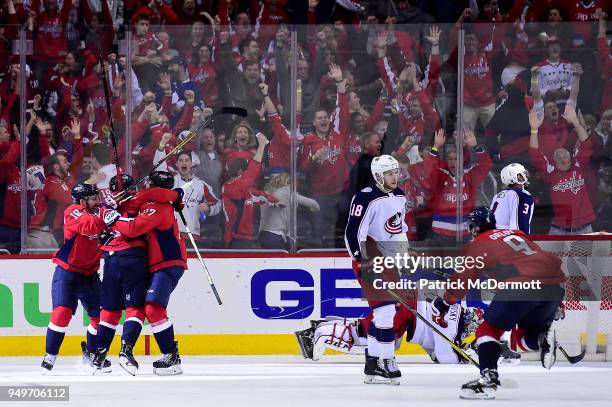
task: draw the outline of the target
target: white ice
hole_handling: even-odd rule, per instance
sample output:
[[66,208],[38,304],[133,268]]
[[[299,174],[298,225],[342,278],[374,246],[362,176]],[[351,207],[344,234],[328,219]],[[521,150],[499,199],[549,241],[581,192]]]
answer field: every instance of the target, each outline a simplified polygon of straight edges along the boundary
[[69,385],[70,402],[41,403],[37,402],[0,403],[0,405],[32,406],[53,405],[63,406],[164,407],[202,406],[219,407],[231,406],[250,407],[380,407],[418,406],[445,407],[477,406],[556,407],[608,407],[612,405],[612,364],[595,362],[573,365],[558,363],[548,372],[536,362],[525,362],[517,366],[502,366],[499,371],[502,377],[518,383],[517,389],[499,389],[495,402],[462,400],[458,397],[460,385],[476,376],[477,372],[473,366],[463,365],[459,366],[435,365],[415,356],[398,358],[403,375],[400,387],[363,384],[363,365],[360,357],[330,356],[321,362],[309,362],[300,357],[286,356],[182,356],[184,375],[171,377],[153,376],[151,364],[155,357],[141,357],[139,359],[141,367],[136,377],[129,376],[118,366],[116,357],[111,357],[113,373],[91,376],[78,369],[77,357],[59,357],[51,376],[43,376],[39,373],[41,358],[23,357],[0,358],[0,386],[13,385]]

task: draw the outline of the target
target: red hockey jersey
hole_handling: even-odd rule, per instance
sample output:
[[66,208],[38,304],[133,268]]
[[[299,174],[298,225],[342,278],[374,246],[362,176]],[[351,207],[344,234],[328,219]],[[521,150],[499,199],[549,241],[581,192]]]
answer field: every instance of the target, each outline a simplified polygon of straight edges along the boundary
[[59,266],[69,271],[79,273],[86,275],[92,275],[98,271],[100,264],[100,255],[98,239],[99,235],[105,228],[105,224],[96,214],[92,214],[81,205],[75,204],[68,207],[64,212],[64,240],[63,244],[53,256],[52,261]]
[[[170,202],[165,203],[155,202],[146,202],[140,208],[139,214],[133,218],[121,218],[114,224],[114,230],[129,238],[134,238],[146,234],[148,241],[148,253],[149,271],[154,272],[166,268],[176,266],[187,269],[187,259],[185,243],[179,232],[174,215],[174,210]],[[160,188],[154,187],[149,189],[150,194],[161,193],[165,194],[167,190]]]
[[[445,292],[444,298],[449,304],[453,304],[461,300],[467,291],[468,281],[475,281],[483,274],[498,281],[513,282],[519,282],[540,281],[542,285],[550,285],[559,284],[565,282],[565,276],[561,268],[561,261],[555,254],[544,251],[525,234],[517,230],[489,230],[477,236],[465,248],[465,257],[470,256],[476,259],[480,257],[482,263],[474,262],[474,266],[452,276],[449,281],[459,281],[464,282],[464,289],[450,289]],[[480,263],[484,266],[479,268]]]

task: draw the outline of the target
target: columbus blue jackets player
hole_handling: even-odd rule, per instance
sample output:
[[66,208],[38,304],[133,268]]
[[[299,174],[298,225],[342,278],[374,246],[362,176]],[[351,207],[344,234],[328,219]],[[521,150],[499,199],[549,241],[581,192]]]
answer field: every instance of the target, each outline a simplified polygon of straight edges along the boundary
[[[163,354],[162,358],[153,363],[153,373],[160,375],[174,375],[182,373],[180,357],[178,351],[178,344],[175,340],[173,326],[167,315],[167,308],[171,293],[174,291],[187,266],[187,260],[185,243],[180,234],[174,215],[174,208],[182,204],[182,194],[178,195],[175,201],[158,202],[150,201],[144,203],[140,208],[139,214],[133,218],[127,218],[121,217],[114,225],[114,230],[131,239],[146,233],[148,245],[148,265],[151,275],[146,294],[144,310],[159,348]],[[166,195],[175,183],[172,174],[164,171],[155,171],[149,175],[150,186],[147,191],[152,194]]]
[[[370,306],[373,310],[373,322],[368,326],[366,361],[364,372],[366,376],[364,382],[369,384],[374,383],[384,383],[399,385],[400,372],[395,361],[394,352],[395,335],[393,325],[396,309],[394,300],[383,292],[375,290],[363,273],[375,255],[392,256],[408,249],[407,228],[405,221],[406,199],[403,191],[398,187],[399,167],[397,160],[389,155],[383,155],[372,159],[371,170],[375,184],[362,190],[355,195],[351,202],[348,221],[345,231],[345,240],[346,246],[353,260],[353,268],[361,285]],[[399,275],[396,269],[386,271],[391,279],[398,279]]]
[[[41,365],[45,374],[52,370],[71,318],[75,314],[79,300],[91,318],[87,331],[87,339],[84,358],[89,358],[94,354],[96,347],[96,337],[100,314],[101,284],[97,271],[100,265],[100,255],[98,237],[107,227],[116,221],[117,216],[110,214],[105,217],[98,212],[99,200],[99,192],[96,186],[88,184],[77,184],[71,192],[74,203],[64,210],[64,243],[54,255],[52,260],[56,265],[53,277],[51,294],[53,307],[46,335],[46,354]],[[110,372],[110,361],[101,366]]]
[[512,163],[503,168],[500,175],[502,183],[508,188],[496,194],[491,205],[491,210],[495,215],[498,229],[522,230],[525,234],[530,234],[530,225],[533,214],[534,204],[534,200],[532,196],[525,188],[528,184],[528,177],[527,172],[523,165],[516,163]]
[[561,260],[553,254],[542,250],[521,231],[496,229],[495,215],[486,207],[475,208],[468,216],[470,233],[474,236],[474,240],[467,245],[465,256],[482,256],[486,253],[483,269],[473,268],[467,269],[462,273],[455,273],[451,278],[457,287],[461,282],[465,288],[448,289],[442,298],[437,297],[433,304],[442,316],[448,310],[449,304],[455,304],[461,300],[467,291],[467,282],[477,280],[482,272],[496,281],[517,282],[539,281],[541,288],[519,289],[498,289],[484,316],[484,322],[477,328],[475,342],[477,346],[481,375],[478,379],[468,382],[462,386],[462,398],[473,399],[494,399],[497,387],[500,383],[497,366],[501,350],[499,342],[501,334],[518,324],[517,344],[525,350],[540,351],[541,364],[549,370],[555,362],[557,345],[554,331],[551,326],[565,292],[561,285],[566,280],[561,268]]

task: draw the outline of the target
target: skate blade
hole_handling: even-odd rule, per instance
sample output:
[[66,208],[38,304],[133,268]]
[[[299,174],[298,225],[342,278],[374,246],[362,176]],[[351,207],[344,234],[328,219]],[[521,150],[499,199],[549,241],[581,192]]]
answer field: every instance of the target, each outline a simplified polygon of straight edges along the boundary
[[364,383],[367,384],[376,384],[374,385],[381,384],[392,385],[396,386],[400,385],[400,383],[399,378],[395,378],[391,379],[380,377],[381,376],[366,375],[364,379]]
[[91,373],[92,375],[103,374],[107,374],[112,372],[112,367],[105,367],[99,368],[91,366]]
[[179,375],[183,373],[182,369],[180,365],[175,365],[177,366],[172,366],[168,368],[153,368],[153,373],[157,375],[163,376],[172,375]]
[[477,393],[471,390],[462,390],[460,397],[462,399],[494,399],[495,397],[496,390],[494,389],[486,389],[481,393]]
[[41,366],[41,375],[46,376],[50,376],[52,374],[52,370],[47,370],[49,369],[43,368]]
[[119,365],[128,373],[133,376],[135,376],[138,369],[138,366],[136,366],[126,361],[120,359],[119,361]]

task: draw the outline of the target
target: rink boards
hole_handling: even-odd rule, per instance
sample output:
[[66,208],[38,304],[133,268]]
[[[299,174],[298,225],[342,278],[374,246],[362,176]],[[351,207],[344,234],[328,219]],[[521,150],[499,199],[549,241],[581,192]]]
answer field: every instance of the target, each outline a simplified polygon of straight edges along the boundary
[[[197,259],[189,259],[187,270],[172,296],[168,309],[179,341],[182,354],[202,355],[227,354],[255,355],[260,354],[300,354],[293,332],[310,326],[310,320],[332,315],[355,319],[368,313],[367,305],[363,300],[348,257],[289,255],[274,258],[269,254],[247,255],[222,254],[206,257],[206,263],[223,301],[221,307],[217,304]],[[52,308],[50,295],[51,283],[54,266],[49,259],[14,258],[1,261],[0,270],[0,356],[39,355],[44,346],[46,329]],[[80,305],[67,331],[61,353],[65,355],[77,355],[89,321]],[[135,351],[141,354],[157,353],[158,349],[146,325]],[[405,354],[424,353],[418,346],[404,343],[400,352]],[[118,340],[114,340],[112,351],[118,350]]]

